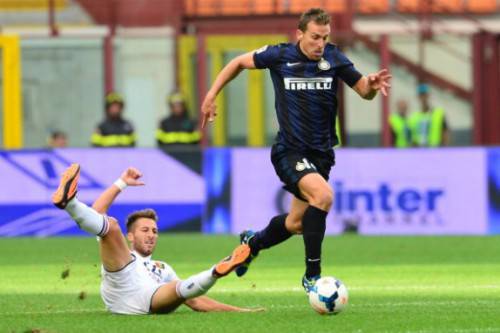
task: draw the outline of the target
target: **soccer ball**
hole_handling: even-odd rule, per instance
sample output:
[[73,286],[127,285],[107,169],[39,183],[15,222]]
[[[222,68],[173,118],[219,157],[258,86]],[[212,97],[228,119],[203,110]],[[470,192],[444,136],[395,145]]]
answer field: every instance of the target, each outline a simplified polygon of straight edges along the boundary
[[315,311],[321,314],[337,314],[343,310],[347,306],[348,300],[348,291],[344,284],[339,280],[333,277],[324,277],[317,280],[313,288],[309,293],[309,300],[310,304]]

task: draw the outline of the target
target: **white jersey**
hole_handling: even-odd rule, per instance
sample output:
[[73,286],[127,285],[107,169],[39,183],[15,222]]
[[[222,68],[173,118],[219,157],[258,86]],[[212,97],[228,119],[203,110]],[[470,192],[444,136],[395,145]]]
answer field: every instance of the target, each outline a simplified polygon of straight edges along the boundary
[[158,288],[164,284],[173,281],[180,280],[171,266],[164,262],[152,260],[151,256],[143,257],[135,251],[131,252],[133,260],[119,271],[113,272],[106,271],[103,266],[101,269],[102,274],[101,293],[102,298],[107,308],[113,313],[132,314],[145,314],[150,312],[151,299]]
[[153,283],[157,285],[167,283],[174,280],[178,280],[177,275],[171,266],[164,262],[151,259],[151,256],[143,257],[138,253],[135,250],[130,253],[135,256],[138,263],[136,268],[137,274],[143,276],[144,280]]

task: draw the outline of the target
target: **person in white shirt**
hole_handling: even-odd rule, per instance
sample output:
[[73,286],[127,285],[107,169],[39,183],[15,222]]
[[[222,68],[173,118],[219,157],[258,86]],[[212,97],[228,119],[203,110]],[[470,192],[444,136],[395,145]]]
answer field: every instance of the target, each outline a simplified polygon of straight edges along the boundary
[[120,314],[170,313],[184,303],[195,311],[233,311],[244,312],[261,311],[261,308],[243,308],[221,303],[203,295],[212,287],[219,278],[227,275],[247,260],[250,255],[249,245],[241,245],[235,248],[231,255],[209,269],[183,280],[179,279],[176,273],[168,264],[151,258],[158,240],[157,215],[153,210],[149,209],[134,212],[127,218],[127,237],[130,243],[129,247],[116,219],[106,215],[108,209],[120,192],[128,186],[139,186],[144,184],[140,179],[142,175],[140,171],[134,168],[127,168],[114,184],[107,188],[90,208],[76,198],[80,166],[73,163],[63,174],[58,188],[52,196],[52,202],[59,208],[67,211],[81,229],[98,236],[102,263],[102,272],[101,295],[105,305],[110,312]]

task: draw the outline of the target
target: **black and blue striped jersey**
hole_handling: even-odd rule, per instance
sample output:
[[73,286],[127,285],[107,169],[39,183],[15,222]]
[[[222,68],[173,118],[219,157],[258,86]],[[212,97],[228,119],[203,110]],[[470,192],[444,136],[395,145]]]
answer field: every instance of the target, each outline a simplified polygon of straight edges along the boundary
[[276,141],[290,148],[301,151],[310,150],[327,151],[339,142],[335,130],[335,123],[337,112],[337,95],[338,77],[352,87],[362,76],[354,67],[352,63],[335,45],[328,43],[325,48],[323,58],[318,61],[308,59],[300,49],[299,44],[283,43],[278,45],[266,46],[256,51],[253,56],[255,66],[260,69],[269,68],[275,92],[275,105],[279,126]]

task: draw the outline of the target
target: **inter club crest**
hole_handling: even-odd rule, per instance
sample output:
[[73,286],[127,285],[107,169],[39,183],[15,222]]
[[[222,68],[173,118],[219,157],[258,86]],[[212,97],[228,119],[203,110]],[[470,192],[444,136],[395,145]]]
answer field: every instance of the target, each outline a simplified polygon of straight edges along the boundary
[[318,62],[318,68],[321,70],[325,71],[330,69],[331,67],[330,63],[323,58]]

